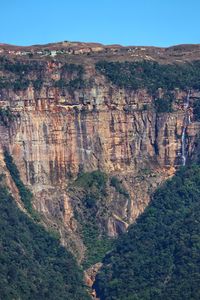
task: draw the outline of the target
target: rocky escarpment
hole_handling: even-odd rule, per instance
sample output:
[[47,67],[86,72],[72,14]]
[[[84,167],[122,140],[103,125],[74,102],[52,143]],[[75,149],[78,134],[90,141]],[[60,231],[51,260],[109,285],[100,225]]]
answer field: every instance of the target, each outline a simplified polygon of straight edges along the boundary
[[[144,87],[136,89],[128,88],[114,84],[111,80],[94,67],[98,56],[93,60],[81,53],[77,53],[73,56],[44,57],[32,56],[13,58],[14,54],[2,53],[0,68],[0,101],[1,111],[0,141],[2,149],[7,148],[12,155],[20,171],[22,179],[34,193],[34,208],[42,214],[44,223],[60,232],[62,242],[76,253],[80,260],[84,257],[85,247],[80,231],[80,225],[75,212],[76,204],[83,198],[85,191],[74,188],[73,183],[80,174],[100,170],[107,175],[109,179],[106,184],[106,215],[100,214],[103,204],[99,201],[98,210],[95,214],[102,230],[112,237],[125,230],[145,208],[149,201],[150,195],[161,182],[173,174],[176,168],[182,164],[182,134],[185,115],[184,102],[188,94],[188,89],[177,88],[170,91],[172,99],[172,109],[164,111],[157,109],[155,100],[165,98],[166,91],[161,87],[154,94]],[[191,118],[191,122],[186,129],[186,146],[187,160],[193,155],[199,132],[200,124],[193,114],[194,103],[200,98],[198,88],[192,88],[190,92],[190,102],[187,110]],[[128,194],[128,198],[111,184],[111,177],[117,177]]]

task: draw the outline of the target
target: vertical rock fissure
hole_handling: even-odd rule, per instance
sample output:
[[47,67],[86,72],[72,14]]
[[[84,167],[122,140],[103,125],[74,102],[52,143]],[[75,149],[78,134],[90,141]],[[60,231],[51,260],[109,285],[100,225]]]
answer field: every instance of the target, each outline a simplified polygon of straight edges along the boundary
[[155,122],[155,134],[154,147],[154,151],[156,156],[160,155],[159,154],[158,138],[158,130],[159,132],[158,125],[158,116],[156,113]]

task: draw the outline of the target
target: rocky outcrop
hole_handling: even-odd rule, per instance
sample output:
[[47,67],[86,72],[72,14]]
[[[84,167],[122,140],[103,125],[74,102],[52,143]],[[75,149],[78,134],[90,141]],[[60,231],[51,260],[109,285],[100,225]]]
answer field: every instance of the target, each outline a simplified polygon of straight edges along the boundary
[[100,299],[96,297],[96,293],[95,290],[92,289],[93,283],[94,285],[95,278],[98,272],[102,266],[104,264],[100,263],[98,263],[94,265],[90,268],[84,272],[84,279],[87,286],[91,289],[90,294],[92,298],[92,299],[97,300],[98,300]]
[[[73,195],[67,192],[67,188],[72,179],[80,172],[88,172],[99,169],[112,176],[119,176],[130,195],[129,199],[124,198],[114,192],[112,187],[110,187],[109,209],[110,213],[105,226],[109,236],[116,236],[122,227],[126,229],[128,225],[132,223],[148,204],[151,194],[160,183],[174,174],[176,168],[182,164],[181,155],[181,137],[185,113],[182,104],[187,96],[187,91],[174,90],[174,110],[170,113],[156,113],[154,106],[154,97],[145,90],[132,91],[120,88],[112,84],[96,71],[93,63],[84,65],[85,70],[81,76],[77,75],[77,70],[63,70],[63,61],[54,61],[50,59],[39,63],[40,67],[33,69],[25,75],[29,81],[27,88],[15,90],[11,88],[2,88],[0,94],[0,102],[1,110],[9,109],[11,116],[7,123],[2,121],[0,126],[1,146],[9,149],[20,171],[22,179],[34,193],[34,207],[43,214],[44,222],[60,232],[62,242],[76,253],[80,260],[83,258],[85,249],[77,228],[78,224],[73,209]],[[193,120],[191,107],[191,121],[186,130],[186,147],[188,157],[192,156],[199,131],[200,123]],[[78,85],[74,87],[74,80],[85,82],[84,86]],[[33,87],[38,77],[41,81],[39,88]],[[4,76],[10,78],[9,71],[0,71]],[[192,90],[190,95],[195,99],[197,91]],[[68,82],[66,87],[61,85],[63,78]],[[31,61],[24,61],[29,65],[34,63]]]

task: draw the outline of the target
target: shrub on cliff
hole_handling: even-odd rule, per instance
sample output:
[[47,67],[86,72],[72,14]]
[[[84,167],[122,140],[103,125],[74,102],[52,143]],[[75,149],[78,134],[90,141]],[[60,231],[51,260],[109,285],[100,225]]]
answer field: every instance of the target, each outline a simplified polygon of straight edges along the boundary
[[198,100],[194,102],[193,110],[194,116],[196,121],[200,121],[200,100]]
[[41,89],[43,84],[43,80],[42,79],[38,79],[34,81],[32,81],[33,86],[35,90],[40,90]]
[[118,193],[125,196],[127,198],[131,197],[129,195],[129,194],[120,181],[117,177],[113,176],[112,178],[111,176],[110,185],[113,186]]
[[156,191],[150,204],[142,215],[138,219],[136,223],[130,227],[128,233],[121,237],[114,249],[104,260],[104,265],[97,278],[95,285],[99,295],[102,300],[126,300],[130,299],[157,300],[185,300],[192,299],[196,300],[200,299],[200,232],[200,166],[192,166],[187,169],[183,168],[169,181]]
[[75,73],[78,77],[82,77],[85,72],[84,67],[82,65],[72,64],[67,64],[67,63],[63,65],[61,69],[62,73]]
[[4,127],[9,127],[14,120],[15,120],[15,116],[12,112],[9,107],[5,108],[0,108],[0,124],[6,126]]
[[107,178],[106,174],[98,170],[90,172],[88,172],[79,174],[79,175],[75,183],[77,185],[83,187],[87,189],[92,188],[90,187],[94,186],[101,190],[105,190],[107,179]]
[[13,87],[14,91],[25,90],[27,89],[30,83],[30,81],[28,80],[22,80],[20,79],[13,82]]
[[163,113],[172,112],[172,101],[169,99],[156,99],[154,102],[156,112],[159,113]]

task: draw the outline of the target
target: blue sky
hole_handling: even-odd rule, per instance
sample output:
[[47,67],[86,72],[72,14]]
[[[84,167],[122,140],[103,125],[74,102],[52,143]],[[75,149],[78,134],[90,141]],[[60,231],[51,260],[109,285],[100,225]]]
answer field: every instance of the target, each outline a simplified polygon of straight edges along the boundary
[[7,0],[0,0],[0,43],[7,43],[21,45],[27,45],[54,42],[66,40],[73,41],[98,42],[106,44],[139,45],[144,45],[167,46],[186,43],[200,43],[200,0],[94,0]]

